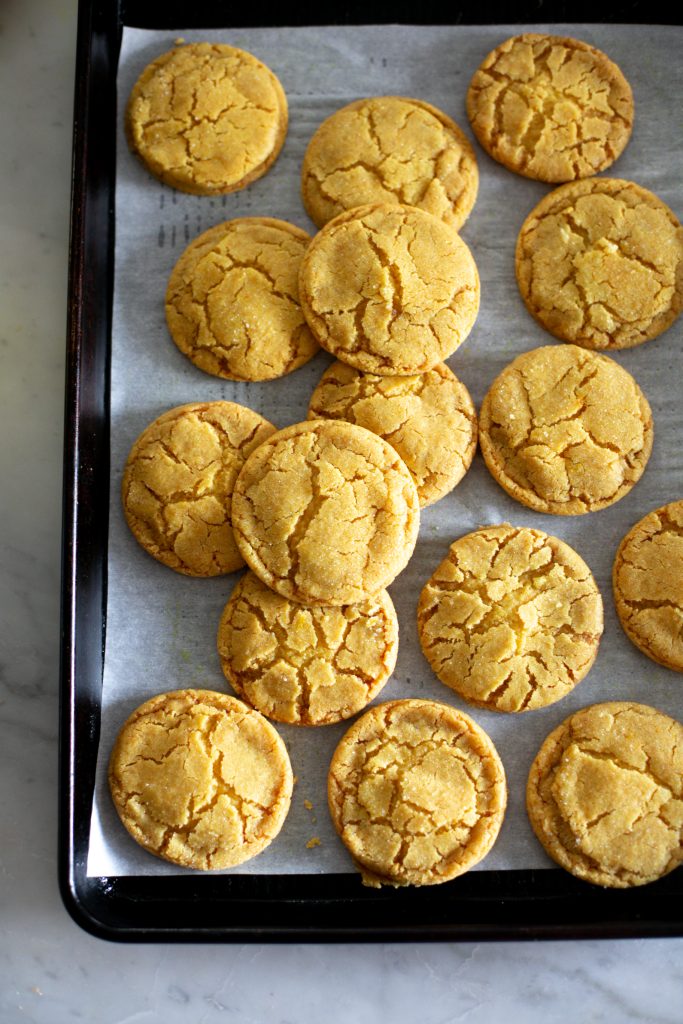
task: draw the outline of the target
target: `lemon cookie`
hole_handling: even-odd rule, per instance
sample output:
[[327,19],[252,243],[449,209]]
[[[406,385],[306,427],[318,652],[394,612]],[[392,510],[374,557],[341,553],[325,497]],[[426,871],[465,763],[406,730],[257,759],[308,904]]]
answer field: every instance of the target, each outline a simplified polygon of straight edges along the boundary
[[424,374],[408,376],[384,376],[364,374],[341,362],[336,362],[324,373],[309,403],[309,418],[343,419],[364,427],[385,438],[400,455],[414,478],[422,508],[436,502],[456,486],[470,467],[476,449],[477,431],[476,413],[467,389],[444,363],[438,363]]
[[423,373],[454,352],[468,335],[476,319],[479,305],[479,276],[470,251],[453,228],[426,211],[393,203],[361,206],[337,216],[316,235],[302,262],[300,277],[300,298],[306,319],[319,343],[337,358],[365,372],[386,375],[407,375]]
[[193,403],[169,410],[147,427],[133,445],[123,475],[122,494],[125,517],[136,539],[149,554],[172,569],[187,575],[205,577],[233,572],[244,564],[235,542],[232,527],[232,491],[236,478],[248,455],[263,441],[275,432],[275,427],[257,413],[231,402],[218,401],[206,403]]
[[331,820],[360,871],[365,885],[430,885],[447,881],[469,870],[489,852],[498,835],[507,802],[504,768],[490,738],[469,716],[447,705],[413,698],[379,705],[366,712],[347,732],[334,752],[327,781]]
[[424,209],[459,229],[467,218],[475,202],[478,188],[478,173],[475,154],[465,134],[446,114],[424,101],[395,96],[383,96],[358,100],[337,111],[320,125],[309,143],[302,166],[302,193],[305,209],[318,228],[345,210],[365,204],[392,201]]
[[683,500],[679,500],[652,511],[637,523],[621,541],[613,567],[613,586],[616,609],[623,628],[630,640],[651,659],[678,672],[683,671]]
[[239,696],[265,715],[280,722],[313,726],[336,722],[354,715],[379,693],[393,671],[398,651],[398,622],[393,604],[386,590],[362,604],[331,608],[305,607],[275,593],[251,573],[247,573],[236,586],[222,614],[218,632],[218,649],[224,674]]
[[288,427],[267,440],[248,458],[236,483],[233,496],[233,529],[244,560],[262,581],[284,597],[307,605],[342,605],[359,603],[380,593],[406,565],[415,546],[419,525],[419,503],[415,485],[405,465],[390,444],[363,428],[340,421],[313,420]]
[[564,542],[537,530],[503,525],[483,528],[457,539],[422,591],[418,607],[418,630],[423,652],[439,679],[470,703],[496,711],[517,712],[543,707],[561,699],[586,676],[596,657],[603,626],[602,601],[595,581],[586,563]]
[[478,437],[485,463],[496,480],[513,498],[536,511],[561,515],[579,514],[601,509],[624,497],[642,475],[653,445],[653,427],[650,407],[633,377],[613,360],[573,345],[554,345],[532,350],[517,357],[494,381],[481,406]]
[[633,99],[631,89],[620,69],[602,52],[579,40],[549,35],[525,34],[507,40],[488,55],[473,76],[467,95],[467,112],[476,137],[491,157],[516,173],[546,182],[562,182],[590,176],[607,167],[620,155],[630,138],[633,121]]
[[290,806],[294,778],[285,745],[271,724],[264,717],[233,697],[207,690],[182,690],[158,695],[136,709],[120,731],[109,762],[109,784],[115,807],[126,829],[139,844],[156,856],[191,869],[212,870],[234,867],[261,852],[278,835]]
[[683,229],[669,208],[650,192],[634,183],[617,179],[600,178],[565,185],[546,196],[527,217],[519,234],[516,250],[516,276],[526,308],[543,327],[556,337],[593,349],[625,349],[654,338],[668,328],[683,308]]
[[585,881],[601,886],[624,888],[649,883],[673,870],[683,859],[683,728],[677,721],[647,705],[625,702],[612,702],[585,707],[567,719],[547,737],[532,765],[527,783],[527,809],[534,832],[550,856],[565,869]]
[[242,188],[265,173],[279,154],[287,132],[288,112],[286,96],[279,81],[270,69],[251,54],[228,45],[196,43],[174,49],[162,55],[145,68],[132,90],[125,116],[126,135],[131,149],[157,178],[176,189],[202,195],[228,193]]
[[178,348],[198,367],[208,373],[228,379],[253,381],[274,379],[293,371],[309,360],[319,349],[306,323],[299,303],[298,276],[301,261],[310,239],[306,232],[287,222],[270,218],[250,217],[232,220],[213,227],[191,242],[179,259],[170,277],[166,295],[166,318],[171,335]]

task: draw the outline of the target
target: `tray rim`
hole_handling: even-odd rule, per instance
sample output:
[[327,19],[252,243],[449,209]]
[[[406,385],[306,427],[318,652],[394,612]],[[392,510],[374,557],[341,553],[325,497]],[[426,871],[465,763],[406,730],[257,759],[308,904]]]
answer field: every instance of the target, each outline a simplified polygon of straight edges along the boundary
[[[408,891],[363,891],[355,875],[87,877],[87,846],[97,750],[106,616],[106,567],[109,473],[109,360],[113,282],[115,131],[98,131],[100,124],[116,125],[116,68],[124,15],[134,7],[145,22],[155,6],[148,0],[79,0],[74,115],[65,402],[59,781],[59,887],[65,907],[77,924],[95,936],[113,941],[242,942],[429,941],[683,936],[683,893],[671,875],[641,890],[595,890],[559,869],[475,872],[448,886]],[[188,27],[181,0],[166,3],[164,27]],[[218,3],[196,3],[202,25],[225,21]],[[455,22],[483,23],[473,1],[466,0],[476,18],[467,22],[467,7],[458,11]],[[446,23],[430,15],[438,9],[438,0],[422,9],[421,23]],[[353,11],[364,9],[352,0],[338,20],[357,24]],[[643,21],[655,24],[651,4]],[[534,18],[520,18],[516,23],[538,22],[538,8]],[[581,21],[574,6],[568,21]],[[301,7],[302,23],[313,23]],[[486,22],[497,22],[495,7]],[[393,5],[391,22],[401,10]],[[259,24],[270,24],[267,11]]]

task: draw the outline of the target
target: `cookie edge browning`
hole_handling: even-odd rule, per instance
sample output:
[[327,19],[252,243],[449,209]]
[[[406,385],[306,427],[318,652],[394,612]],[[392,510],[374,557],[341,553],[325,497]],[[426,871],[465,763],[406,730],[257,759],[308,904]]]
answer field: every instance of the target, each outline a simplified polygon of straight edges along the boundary
[[[204,196],[226,195],[241,190],[264,175],[276,161],[284,145],[289,125],[289,113],[287,97],[279,78],[270,67],[250,52],[228,44],[216,43],[192,43],[176,46],[162,54],[146,65],[134,83],[127,101],[124,114],[124,130],[129,149],[147,171],[156,179],[169,187],[188,194]],[[215,49],[246,56],[266,71],[274,89],[278,105],[278,132],[271,152],[260,165],[249,172],[237,183],[227,186],[199,188],[167,171],[154,170],[142,154],[136,141],[132,126],[132,108],[138,94],[138,87],[148,82],[154,75],[157,69],[164,66],[173,56],[190,48],[194,51],[198,47],[207,45]]]
[[[335,831],[356,868],[360,872],[363,885],[375,888],[386,886],[401,888],[412,886],[434,885],[450,881],[465,874],[483,860],[490,852],[499,836],[507,808],[508,786],[503,762],[490,736],[471,716],[449,704],[422,698],[404,698],[374,705],[364,712],[346,731],[335,748],[328,771],[327,784],[328,808]],[[350,742],[355,742],[356,735],[369,717],[379,717],[384,713],[400,707],[417,708],[421,706],[434,714],[439,713],[464,724],[468,733],[473,733],[484,748],[493,768],[493,808],[487,815],[491,820],[484,849],[465,866],[443,876],[420,881],[398,880],[392,877],[379,874],[371,867],[367,866],[351,851],[342,838],[342,827],[336,812],[337,800],[335,791],[338,787],[335,771],[344,750]]]
[[[179,867],[206,872],[223,871],[238,867],[264,851],[279,834],[289,813],[295,780],[287,748],[282,738],[274,727],[264,716],[244,702],[235,697],[218,691],[203,689],[184,688],[180,690],[162,692],[144,702],[130,713],[118,731],[107,763],[107,785],[117,816],[131,838],[142,848],[154,856]],[[127,821],[123,814],[115,792],[121,789],[117,776],[118,768],[116,763],[127,727],[149,713],[163,709],[168,699],[193,699],[193,704],[205,702],[227,713],[231,711],[258,717],[261,726],[272,740],[279,756],[282,777],[277,799],[269,815],[272,819],[272,834],[255,844],[256,849],[228,866],[203,867],[191,862],[187,863],[157,851],[138,827]]]

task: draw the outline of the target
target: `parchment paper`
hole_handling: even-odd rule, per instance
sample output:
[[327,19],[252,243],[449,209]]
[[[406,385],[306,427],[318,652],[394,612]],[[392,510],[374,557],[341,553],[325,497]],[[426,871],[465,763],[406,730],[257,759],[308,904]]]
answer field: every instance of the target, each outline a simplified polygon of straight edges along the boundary
[[[116,204],[115,287],[111,379],[111,495],[107,618],[101,740],[88,861],[89,875],[165,874],[185,872],[139,849],[119,823],[106,787],[106,765],[116,733],[134,708],[158,692],[190,686],[231,691],[222,676],[214,642],[221,612],[238,576],[198,581],[175,573],[146,555],[128,532],[119,503],[122,470],[133,440],[162,411],[189,401],[227,399],[248,405],[281,427],[305,418],[309,396],[331,358],[323,353],[293,375],[260,385],[225,382],[197,370],[172,344],[164,320],[163,298],[170,271],[187,243],[206,228],[235,216],[264,215],[287,219],[314,233],[299,199],[299,169],[308,140],[321,121],[342,105],[362,96],[396,94],[425,99],[448,113],[469,133],[463,104],[470,77],[485,55],[502,40],[523,30],[520,26],[474,27],[345,27],[185,32],[185,40],[226,42],[253,52],[280,76],[290,104],[290,129],[284,149],[271,172],[244,191],[216,199],[186,195],[159,184],[130,154],[123,139],[122,114],[132,84],[149,61],[172,47],[181,33],[124,30],[118,81],[119,111]],[[450,702],[471,714],[491,734],[505,765],[509,787],[508,812],[497,844],[480,867],[495,869],[552,866],[532,833],[523,807],[528,768],[544,737],[572,711],[596,701],[622,699],[647,702],[680,719],[683,711],[683,677],[648,660],[624,637],[615,615],[610,582],[612,561],[621,537],[647,511],[683,495],[681,368],[683,318],[659,339],[614,357],[636,377],[653,407],[656,434],[654,451],[644,476],[628,496],[604,511],[576,517],[537,515],[507,497],[489,475],[480,456],[456,490],[423,513],[418,546],[408,567],[389,589],[399,614],[401,636],[397,670],[377,700],[416,696]],[[419,650],[414,614],[421,589],[456,537],[480,526],[505,521],[539,528],[565,540],[588,561],[605,602],[605,632],[594,668],[572,694],[549,708],[516,716],[472,709],[436,679]],[[479,405],[494,376],[518,353],[554,341],[526,313],[515,283],[513,253],[519,226],[549,187],[517,176],[494,163],[477,147],[481,179],[478,202],[462,233],[477,260],[482,282],[482,310],[470,337],[449,362]],[[634,134],[623,156],[606,174],[631,179],[653,190],[681,216],[683,209],[681,96],[683,92],[682,30],[676,27],[541,25],[530,29],[576,36],[606,51],[622,67],[637,101]],[[242,874],[353,871],[350,861],[328,819],[325,776],[333,749],[349,724],[315,729],[278,726],[289,749],[297,781],[290,814],[277,840],[262,854],[236,870]],[[314,849],[305,845],[313,836],[321,840]]]

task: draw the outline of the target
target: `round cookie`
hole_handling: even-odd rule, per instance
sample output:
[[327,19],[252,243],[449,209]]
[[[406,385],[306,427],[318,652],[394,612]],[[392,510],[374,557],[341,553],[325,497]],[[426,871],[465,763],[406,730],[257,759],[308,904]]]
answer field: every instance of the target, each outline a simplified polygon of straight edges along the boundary
[[504,768],[490,738],[470,717],[450,706],[426,700],[409,699],[374,706],[352,725],[335,750],[328,777],[328,801],[333,824],[362,874],[363,883],[372,886],[430,885],[448,881],[469,870],[489,852],[497,837],[507,804]]
[[454,352],[470,332],[477,316],[480,290],[477,268],[468,248],[453,228],[421,209],[393,204],[359,206],[334,218],[315,236],[302,262],[300,276],[300,301],[307,321],[319,343],[342,361],[362,371],[382,375],[408,375],[423,373]]
[[150,853],[181,866],[203,870],[231,868],[257,855],[278,835],[289,809],[294,780],[285,744],[266,718],[231,696],[207,690],[182,690],[158,695],[137,708],[122,727],[114,746],[109,765],[109,785],[116,809],[129,834]]
[[671,325],[683,308],[683,229],[670,209],[651,192],[631,182],[618,179],[600,178],[565,185],[545,196],[524,221],[518,238],[515,263],[518,285],[527,309],[547,331],[559,338],[592,349],[624,349],[656,337]]
[[249,454],[275,431],[275,427],[251,409],[226,401],[186,404],[167,411],[146,428],[133,445],[123,474],[122,497],[126,520],[136,539],[149,554],[172,569],[189,576],[208,577],[233,572],[244,564],[235,542],[232,526],[232,491],[237,476]]
[[457,539],[451,546],[449,553],[424,587],[417,609],[418,629],[422,650],[439,679],[471,704],[497,711],[522,713],[557,702],[585,677],[595,660],[603,627],[602,601],[595,581],[586,563],[564,542],[537,530],[503,525],[483,528]]
[[415,480],[421,507],[425,507],[437,501],[454,488],[469,469],[476,449],[477,437],[476,413],[467,389],[444,363],[438,363],[424,374],[408,376],[384,376],[365,374],[337,360],[323,375],[309,402],[309,418],[343,419],[368,429],[389,441],[404,461]]
[[166,315],[168,327],[175,344],[199,369],[216,376],[239,381],[271,380],[291,372],[307,362],[319,349],[306,323],[299,303],[298,276],[301,262],[311,237],[295,225],[274,218],[248,217],[222,223],[204,232],[187,247],[173,269],[166,292]]
[[683,859],[683,725],[652,707],[630,702],[615,702],[592,705],[573,714],[548,736],[532,764],[527,785],[527,808],[532,827],[547,853],[562,867],[584,881],[605,887],[623,888],[647,884],[673,870]]
[[181,46],[162,55],[146,67],[133,87],[126,110],[125,125],[130,148],[143,162],[150,172],[166,184],[185,192],[202,195],[228,193],[242,188],[265,173],[276,159],[284,143],[288,120],[287,100],[280,82],[270,69],[251,54],[228,45],[197,43]]
[[613,568],[613,586],[616,610],[623,628],[630,640],[645,654],[656,662],[679,672],[683,671],[683,500],[678,500],[652,511],[637,523],[623,539],[618,549]]
[[218,650],[224,674],[239,696],[268,717],[284,723],[310,726],[325,725],[351,717],[363,708],[378,694],[394,670],[398,649],[398,622],[393,604],[386,590],[362,604],[328,608],[308,607],[290,601],[271,590],[249,571],[238,583],[223,611],[218,632]]
[[473,76],[467,95],[467,113],[476,137],[489,155],[509,169],[523,176],[547,182],[563,182],[588,177],[609,166],[622,152],[630,138],[633,121],[633,99],[630,87],[619,68],[602,52],[579,40],[551,35],[525,34],[507,40],[488,55]]
[[340,421],[314,420],[292,425],[269,438],[248,459],[236,482],[233,497],[233,527],[239,549],[248,565],[265,584],[288,599],[308,605],[336,606],[359,603],[380,593],[405,567],[415,547],[419,525],[419,503],[415,484],[401,459],[387,442],[363,428]]
[[482,404],[479,423],[479,442],[488,470],[511,497],[536,511],[560,515],[582,514],[604,508],[627,494],[643,473],[652,448],[653,428],[650,406],[633,377],[610,358],[573,345],[552,345],[525,352],[505,368],[492,384]]
[[335,112],[318,127],[307,148],[302,167],[302,197],[307,212],[318,228],[347,209],[366,204],[395,202],[424,209],[459,230],[474,206],[478,188],[478,171],[474,152],[465,134],[447,115],[424,101],[396,96],[382,96],[357,100]]

